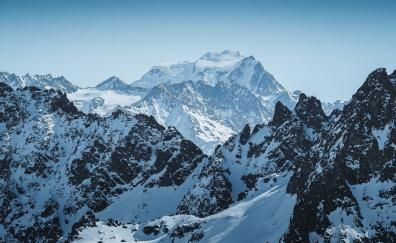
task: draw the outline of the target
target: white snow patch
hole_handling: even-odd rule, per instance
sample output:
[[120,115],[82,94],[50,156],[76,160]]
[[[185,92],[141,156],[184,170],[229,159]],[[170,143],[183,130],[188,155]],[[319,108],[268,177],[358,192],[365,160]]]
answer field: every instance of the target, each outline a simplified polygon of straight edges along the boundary
[[385,145],[389,139],[391,129],[388,123],[383,129],[380,129],[372,128],[372,135],[376,138],[378,145],[379,149],[382,150],[384,149]]

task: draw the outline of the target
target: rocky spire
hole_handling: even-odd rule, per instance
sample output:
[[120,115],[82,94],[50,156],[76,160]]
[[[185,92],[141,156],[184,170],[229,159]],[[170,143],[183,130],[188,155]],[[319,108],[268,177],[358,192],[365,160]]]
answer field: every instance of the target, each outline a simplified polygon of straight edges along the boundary
[[282,125],[283,123],[292,118],[293,115],[291,111],[285,106],[280,102],[278,101],[275,106],[275,109],[273,118],[269,125],[278,126]]
[[392,82],[394,75],[394,73],[388,76],[385,68],[379,68],[369,74],[366,80],[353,96],[350,103],[346,105],[343,111],[343,115],[344,119],[354,119],[368,121],[373,126],[380,127],[387,123],[392,117],[394,113],[394,108],[396,104],[396,89]]
[[247,123],[240,134],[240,138],[239,140],[242,145],[245,145],[247,142],[250,136],[250,128],[249,124],[248,125]]
[[322,123],[327,120],[327,117],[322,108],[321,103],[319,100],[312,96],[308,97],[303,93],[301,93],[299,97],[298,103],[296,105],[294,110],[295,110],[297,116],[305,123],[309,126],[317,130],[321,128],[322,127]]

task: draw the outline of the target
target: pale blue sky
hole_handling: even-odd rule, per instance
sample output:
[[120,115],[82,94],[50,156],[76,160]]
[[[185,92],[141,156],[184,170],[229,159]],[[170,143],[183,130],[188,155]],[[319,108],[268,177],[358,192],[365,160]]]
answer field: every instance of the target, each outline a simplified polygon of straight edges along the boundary
[[378,67],[386,67],[390,73],[396,66],[396,1],[248,1],[156,1],[152,0],[138,1],[42,1],[0,0],[0,70],[20,74],[27,73],[49,73],[64,76],[79,86],[92,86],[114,74],[129,82],[136,80],[153,65],[180,60],[195,60],[207,51],[238,50],[247,55],[252,55],[262,62],[265,68],[275,76],[278,81],[290,90],[299,89],[323,100],[348,99],[362,83],[369,72]]

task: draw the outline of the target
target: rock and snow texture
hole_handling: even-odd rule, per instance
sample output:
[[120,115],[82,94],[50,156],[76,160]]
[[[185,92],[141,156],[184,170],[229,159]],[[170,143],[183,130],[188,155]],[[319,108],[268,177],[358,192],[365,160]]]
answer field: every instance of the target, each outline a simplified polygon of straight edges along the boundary
[[252,56],[246,57],[237,52],[224,51],[219,53],[207,53],[194,62],[183,62],[154,67],[139,80],[130,85],[138,87],[151,88],[150,92],[140,101],[135,103],[127,109],[132,112],[153,115],[163,126],[174,126],[187,138],[193,141],[208,154],[212,153],[217,145],[223,143],[231,136],[237,133],[246,124],[254,125],[268,122],[271,118],[276,102],[280,101],[292,109],[299,96],[285,90],[275,79],[272,75],[265,70],[259,61]]
[[219,82],[223,82],[226,84],[234,84],[247,88],[255,94],[266,97],[273,96],[286,91],[281,84],[278,83],[272,75],[265,70],[261,63],[252,56],[246,57],[237,52],[227,50],[219,53],[215,52],[209,52],[200,57],[197,61],[193,62],[186,61],[173,64],[167,64],[160,66],[154,66],[140,79],[130,84],[133,86],[147,88],[151,88],[160,84],[174,84],[186,81],[201,81],[209,85],[214,86]]
[[[152,89],[143,99],[131,105],[128,110],[134,113],[142,113],[154,116],[159,123],[165,126],[174,126],[188,139],[194,142],[207,154],[211,154],[217,145],[223,143],[230,137],[242,129],[245,124],[253,125],[266,123],[271,119],[276,102],[281,102],[290,109],[293,109],[301,91],[289,92],[252,56],[246,57],[237,52],[229,51],[224,51],[219,53],[213,52],[207,53],[194,62],[182,62],[153,67],[139,80],[130,84],[134,86]],[[340,109],[344,104],[341,100],[334,103],[323,103],[324,110],[328,115],[335,109]]]
[[144,92],[139,91],[135,93],[130,92],[128,93],[122,92],[115,90],[110,89],[108,90],[102,90],[95,88],[87,88],[83,89],[79,89],[77,92],[67,94],[68,98],[74,103],[79,110],[87,114],[92,113],[104,116],[110,115],[114,111],[119,108],[130,105],[142,99]]
[[120,242],[121,239],[127,242],[233,242],[237,243],[242,242],[277,242],[287,227],[290,214],[292,212],[296,197],[285,193],[285,188],[274,187],[267,191],[248,201],[242,202],[219,213],[207,217],[201,218],[190,215],[183,215],[165,216],[153,221],[143,224],[112,225],[101,221],[97,222],[95,226],[82,229],[76,242]]
[[[224,143],[227,139],[242,129],[245,124],[255,125],[268,122],[271,118],[274,110],[275,104],[279,101],[292,110],[301,91],[289,92],[252,56],[245,57],[238,52],[226,51],[218,52],[208,52],[193,62],[187,61],[159,66],[154,66],[138,81],[128,84],[117,77],[113,76],[94,87],[86,88],[79,88],[65,81],[63,77],[53,78],[49,75],[39,75],[18,77],[14,74],[0,73],[0,80],[8,84],[14,89],[30,85],[42,88],[54,88],[66,93],[80,111],[87,113],[95,113],[105,117],[114,111],[128,106],[128,110],[136,114],[141,113],[154,116],[159,123],[164,126],[174,126],[181,132],[183,136],[197,144],[206,154],[211,154],[217,145]],[[326,114],[330,114],[332,110],[343,107],[343,102],[322,103]]]
[[114,112],[111,116],[105,117],[79,112],[62,92],[51,90],[43,90],[33,87],[26,87],[15,91],[8,85],[0,82],[0,192],[0,222],[1,228],[0,241],[60,241],[73,238],[77,228],[94,223],[96,218],[105,220],[114,217],[123,222],[148,220],[175,212],[178,204],[191,184],[196,183],[190,176],[206,158],[199,148],[184,138],[173,128],[166,129],[157,123],[154,118],[143,115],[132,116],[121,111]]
[[19,76],[13,73],[12,74],[5,72],[0,72],[0,81],[7,84],[14,89],[21,88],[28,86],[34,86],[43,89],[54,89],[59,90],[65,93],[71,93],[76,91],[80,88],[71,83],[62,76],[58,77],[54,77],[50,74],[42,75],[32,75],[28,74],[21,76]]
[[208,85],[201,81],[188,81],[171,85],[163,84],[155,87],[140,101],[126,108],[130,112],[137,114],[141,113],[151,115],[161,124],[165,126],[174,126],[180,131],[182,135],[196,144],[208,154],[212,153],[216,145],[224,142],[238,131],[246,124],[256,124],[268,122],[271,113],[270,109],[261,102],[260,98],[253,95],[247,88],[232,84],[230,85],[220,82],[213,86]]
[[396,157],[396,87],[384,69],[377,69],[369,75],[366,81],[353,96],[351,100],[342,111],[333,112],[328,123],[317,136],[309,154],[304,161],[302,169],[293,174],[288,192],[297,193],[297,201],[288,230],[284,237],[287,242],[298,238],[303,241],[328,240],[335,242],[353,240],[381,242],[391,242],[396,239],[395,192]]
[[[396,90],[393,74],[389,76],[383,68],[371,73],[343,110],[336,110],[329,116],[323,111],[320,101],[301,93],[293,110],[281,102],[276,103],[272,118],[268,123],[252,126],[246,125],[208,156],[193,143],[183,137],[174,127],[164,128],[151,116],[141,114],[133,115],[123,109],[118,109],[109,116],[104,117],[80,112],[61,91],[46,90],[30,87],[14,90],[8,84],[0,83],[0,241],[72,241],[89,242],[93,240],[107,242],[124,240],[131,242],[237,242],[244,240],[255,242],[338,242],[342,241],[391,242],[396,239],[395,197],[396,151]],[[222,85],[241,93],[240,85],[220,82],[213,86],[199,80],[174,84],[159,85],[150,92],[154,100],[167,95],[172,98],[177,93],[195,94],[198,90],[197,100],[189,94],[182,98],[190,108],[205,99],[222,98],[214,88]],[[178,91],[167,90],[167,86],[178,87]],[[252,92],[245,86],[242,92]]]
[[72,93],[68,93],[68,97],[76,106],[79,110],[85,113],[95,113],[100,115],[105,116],[110,114],[117,109],[130,105],[142,99],[146,94],[147,90],[143,88],[138,88],[130,86],[119,78],[114,76],[112,76],[94,87],[82,89],[76,90],[78,91]]
[[[396,238],[395,190],[396,156],[396,87],[384,69],[378,69],[369,75],[366,81],[342,111],[335,111],[329,117],[325,114],[316,98],[301,94],[294,111],[277,102],[273,119],[266,125],[258,125],[253,130],[248,126],[221,146],[203,163],[199,173],[193,175],[199,179],[183,198],[177,209],[178,215],[166,216],[144,223],[124,225],[132,231],[128,236],[129,242],[239,242],[243,241],[258,242],[394,242]],[[104,228],[103,222],[97,222],[96,226],[88,227],[79,234],[80,240],[89,239],[101,240],[117,235],[123,228],[119,225]],[[97,229],[104,233],[96,234]]]

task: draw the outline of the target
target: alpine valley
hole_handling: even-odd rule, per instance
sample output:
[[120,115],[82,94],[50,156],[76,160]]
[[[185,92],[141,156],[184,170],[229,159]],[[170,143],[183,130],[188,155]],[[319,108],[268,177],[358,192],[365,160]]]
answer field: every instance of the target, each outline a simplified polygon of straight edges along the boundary
[[289,92],[253,57],[245,57],[237,52],[226,51],[219,53],[207,53],[194,62],[186,62],[154,67],[139,80],[128,85],[115,76],[92,88],[79,88],[62,77],[0,73],[0,242],[9,242],[396,242],[396,70],[389,75],[383,67],[373,71],[348,102],[324,103],[299,91]]

